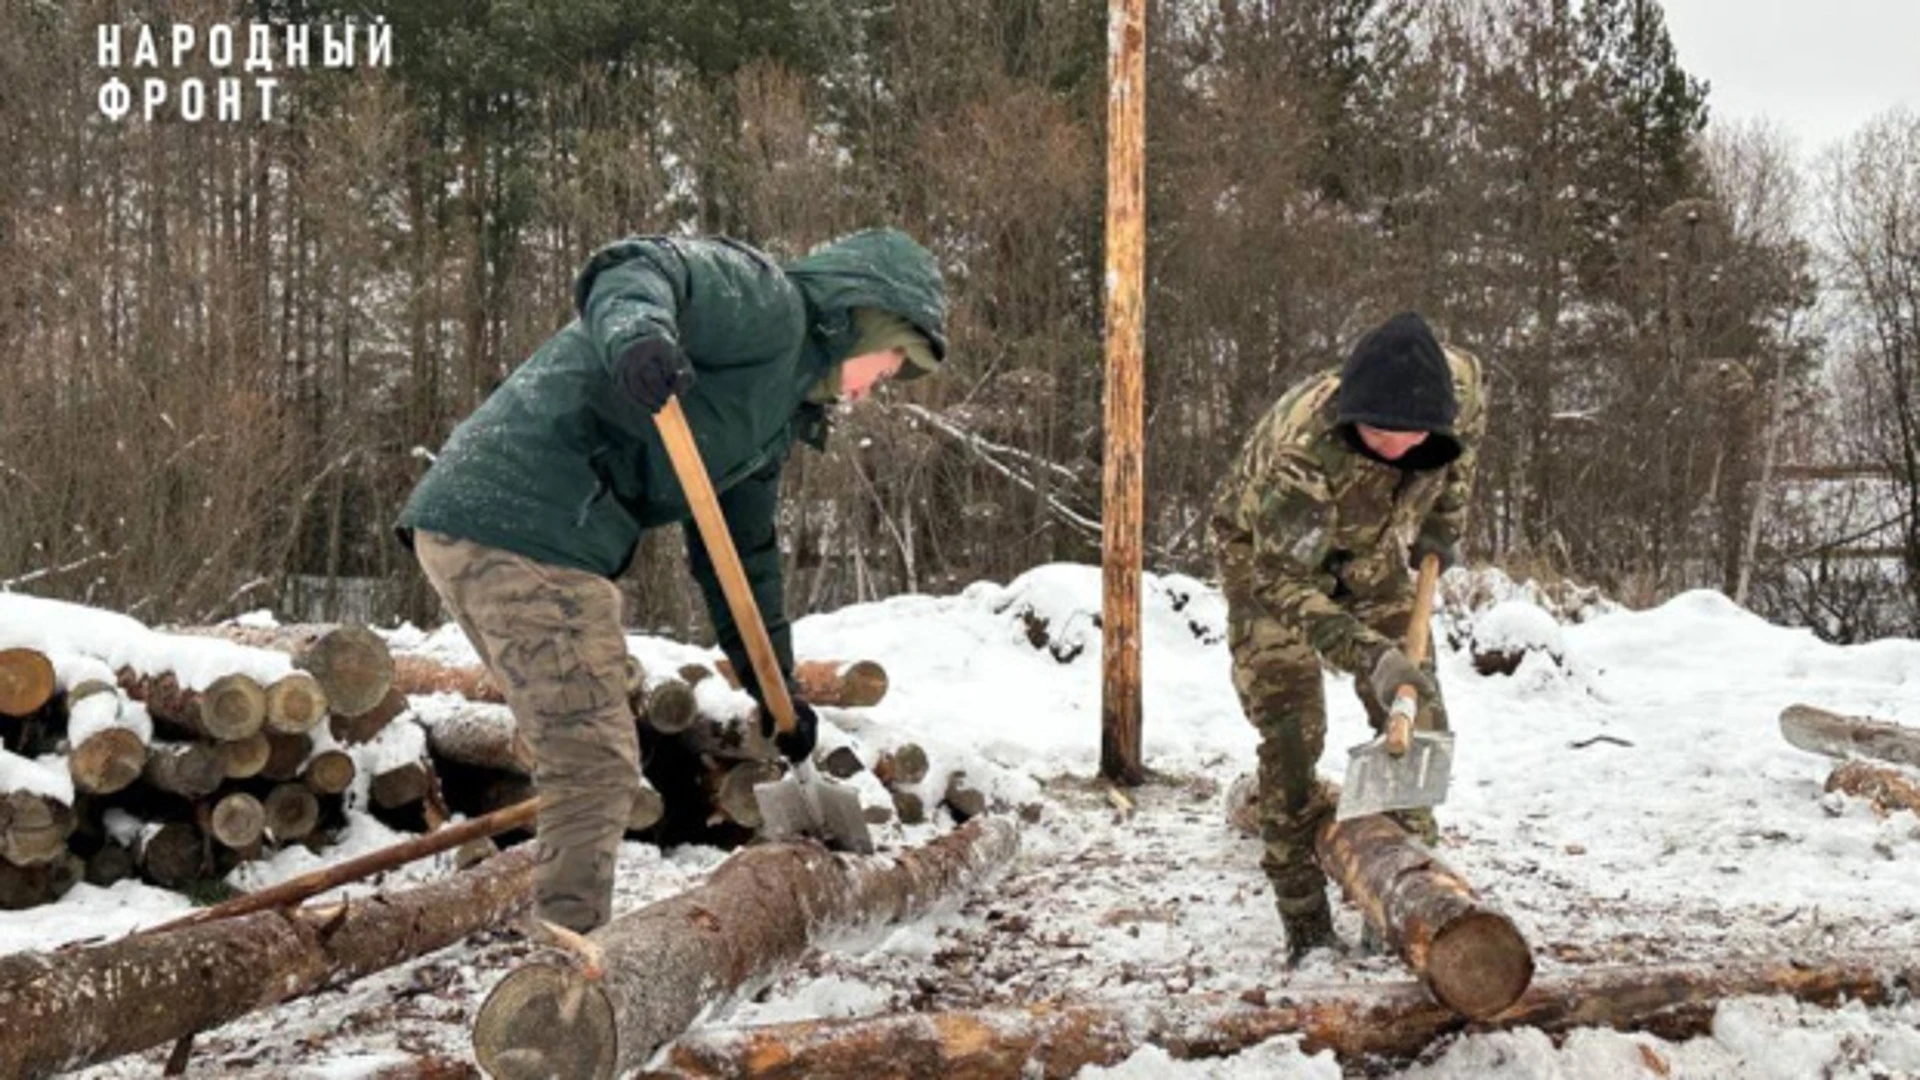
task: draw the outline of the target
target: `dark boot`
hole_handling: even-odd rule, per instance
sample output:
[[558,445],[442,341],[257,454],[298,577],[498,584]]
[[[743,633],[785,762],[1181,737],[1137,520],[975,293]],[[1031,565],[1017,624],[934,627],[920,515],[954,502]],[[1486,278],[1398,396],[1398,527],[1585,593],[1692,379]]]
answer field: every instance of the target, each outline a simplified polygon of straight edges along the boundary
[[1340,942],[1332,923],[1329,906],[1323,900],[1320,904],[1292,913],[1281,911],[1289,965],[1298,965],[1308,952],[1318,948],[1337,948]]

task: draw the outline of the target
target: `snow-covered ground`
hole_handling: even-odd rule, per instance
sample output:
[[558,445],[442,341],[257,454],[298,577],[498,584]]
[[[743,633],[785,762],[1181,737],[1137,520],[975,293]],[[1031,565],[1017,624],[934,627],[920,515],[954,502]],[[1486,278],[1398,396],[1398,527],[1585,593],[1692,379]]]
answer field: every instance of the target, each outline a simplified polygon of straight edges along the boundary
[[[1920,819],[1821,791],[1830,763],[1792,748],[1777,733],[1778,712],[1796,701],[1920,726],[1920,641],[1887,641],[1843,649],[1762,621],[1713,592],[1691,592],[1649,612],[1583,605],[1575,622],[1552,623],[1528,603],[1535,594],[1491,575],[1467,590],[1456,573],[1449,595],[1475,594],[1473,605],[1449,605],[1435,642],[1459,748],[1440,855],[1516,922],[1534,946],[1543,980],[1593,964],[1913,951],[1920,939]],[[1316,954],[1291,973],[1254,842],[1226,826],[1220,799],[1232,778],[1252,765],[1255,740],[1229,685],[1223,600],[1205,583],[1179,576],[1150,577],[1145,589],[1145,759],[1155,775],[1125,816],[1093,781],[1099,742],[1100,575],[1096,567],[1050,566],[949,597],[907,596],[801,620],[794,635],[800,656],[879,659],[890,673],[890,695],[871,710],[822,710],[834,739],[877,751],[910,739],[929,751],[929,806],[955,769],[1003,805],[1034,817],[1012,870],[953,911],[809,958],[799,968],[705,1025],[715,1028],[803,1018],[1014,1004],[1048,998],[1120,1000],[1405,978],[1393,960]],[[1824,1010],[1768,998],[1722,1005],[1710,1036],[1677,1045],[1651,1036],[1584,1030],[1558,1041],[1530,1030],[1461,1036],[1408,1068],[1370,1067],[1363,1075],[1434,1078],[1543,1077],[1920,1077],[1920,1004]],[[369,1076],[413,1054],[471,1061],[466,1026],[479,1000],[528,947],[505,931],[200,1036],[195,1075]],[[83,885],[50,908],[0,915],[0,952],[116,933],[178,913],[187,902],[173,894],[125,882],[107,890]],[[1341,1064],[1280,1039],[1227,1059],[1182,1063],[1153,1048],[1083,1078],[1338,1077]],[[696,884],[724,852],[633,844],[623,851],[617,907],[624,910]],[[1368,736],[1350,678],[1327,676],[1331,734],[1322,772],[1339,777],[1347,748]],[[1478,676],[1461,645],[1541,646],[1510,676]],[[457,633],[393,633],[394,647],[470,660]],[[650,667],[703,653],[637,636],[631,646]],[[88,1077],[153,1076],[159,1053],[86,1070]],[[359,818],[345,854],[389,839],[376,823]],[[286,855],[252,872],[248,885],[308,868]],[[888,831],[885,844],[919,843],[946,823]],[[0,639],[17,630],[8,598],[0,597]],[[1342,909],[1336,923],[1355,938],[1360,917]]]

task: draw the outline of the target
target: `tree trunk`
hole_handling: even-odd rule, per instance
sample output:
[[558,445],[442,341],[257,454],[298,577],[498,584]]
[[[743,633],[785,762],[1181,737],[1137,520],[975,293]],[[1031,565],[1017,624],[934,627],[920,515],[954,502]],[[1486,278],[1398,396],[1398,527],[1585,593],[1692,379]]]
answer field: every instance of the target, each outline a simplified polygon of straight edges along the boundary
[[426,731],[430,751],[436,757],[471,766],[526,776],[532,776],[534,764],[531,748],[521,736],[511,712],[501,705],[477,705],[472,708],[449,711],[426,709],[419,712],[419,721]]
[[368,742],[376,737],[394,720],[406,712],[410,706],[407,694],[393,686],[373,708],[363,713],[351,716],[335,714],[329,720],[330,731],[338,741],[350,745]]
[[326,718],[329,707],[328,699],[317,679],[307,672],[291,672],[272,683],[266,690],[266,708],[265,727],[272,732],[283,734],[297,734],[309,731]]
[[1011,859],[1018,846],[1018,830],[1009,820],[982,818],[926,846],[889,857],[834,855],[813,843],[776,843],[737,851],[703,886],[621,917],[587,939],[597,956],[578,957],[573,964],[542,959],[518,968],[497,986],[475,1017],[474,1044],[481,1066],[499,1080],[552,1076],[608,1078],[638,1067],[719,998],[797,958],[835,925],[891,923],[920,915],[938,901],[972,885]]
[[98,731],[76,747],[69,759],[69,772],[78,790],[92,794],[110,794],[124,789],[142,774],[148,755],[148,747],[135,732],[126,728],[112,727]]
[[[883,666],[875,661],[808,660],[795,662],[793,677],[800,687],[800,696],[811,704],[841,707],[864,707],[876,705],[884,698],[889,687],[889,678]],[[723,658],[715,668],[734,688],[739,689],[741,684],[730,663]]]
[[39,651],[27,648],[0,649],[0,716],[23,717],[36,712],[53,697],[56,687],[56,676],[53,666],[47,657]]
[[[1530,983],[1534,966],[1529,946],[1507,917],[1484,905],[1466,882],[1385,815],[1371,815],[1340,822],[1329,820],[1316,835],[1316,860],[1375,929],[1380,931],[1413,972],[1421,976],[1438,1001],[1476,1020],[1494,1015],[1515,1001]],[[1245,773],[1229,786],[1225,808],[1230,823],[1245,834],[1258,836],[1257,781]]]
[[1836,768],[1826,783],[1825,789],[1830,792],[1838,790],[1856,796],[1870,799],[1882,813],[1905,809],[1920,815],[1920,786],[1895,770],[1860,761],[1850,761]]
[[314,907],[291,912],[268,911],[164,933],[138,934],[93,947],[53,953],[23,953],[0,958],[0,994],[11,1035],[0,1043],[0,1075],[25,1078],[45,1077],[180,1039],[265,1007],[376,972],[443,947],[506,918],[525,904],[530,894],[533,851],[529,845],[435,883],[380,897],[378,901]]
[[1803,704],[1796,704],[1782,711],[1779,722],[1782,734],[1789,743],[1801,749],[1831,757],[1844,758],[1858,755],[1909,766],[1920,767],[1920,730],[1863,717],[1849,717]]
[[[1467,1029],[1468,1021],[1432,1001],[1416,982],[1349,989],[1285,989],[1278,1005],[1223,995],[1105,1004],[1031,1006],[961,1012],[785,1023],[740,1029],[714,1028],[681,1040],[668,1050],[666,1069],[641,1075],[649,1080],[866,1080],[882,1061],[890,1074],[965,1080],[1021,1077],[1067,1080],[1088,1065],[1112,1066],[1149,1044],[1180,1060],[1230,1056],[1278,1036],[1297,1034],[1307,1055],[1329,1049],[1354,1069],[1373,1059],[1413,1060],[1439,1037]],[[1474,1030],[1536,1027],[1552,1035],[1595,1025],[1682,1040],[1707,1033],[1720,1000],[1747,995],[1784,995],[1830,1007],[1850,999],[1876,1006],[1920,986],[1920,971],[1909,958],[1801,966],[1795,963],[1591,969],[1549,984],[1536,984],[1512,1007]]]

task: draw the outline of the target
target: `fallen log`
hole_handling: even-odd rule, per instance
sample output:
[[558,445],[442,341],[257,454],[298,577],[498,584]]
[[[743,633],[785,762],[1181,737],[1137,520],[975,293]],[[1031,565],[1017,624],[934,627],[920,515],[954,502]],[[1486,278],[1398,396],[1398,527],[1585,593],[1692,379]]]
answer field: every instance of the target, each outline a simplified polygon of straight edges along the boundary
[[1781,732],[1788,742],[1801,749],[1835,758],[1865,756],[1897,764],[1920,767],[1920,730],[1870,718],[1846,716],[1803,704],[1795,704],[1782,711],[1779,720]]
[[[1385,815],[1370,815],[1341,822],[1329,819],[1316,834],[1316,860],[1373,927],[1425,983],[1437,1001],[1471,1018],[1482,1019],[1500,1012],[1520,997],[1531,981],[1534,968],[1530,947],[1509,918],[1483,903],[1469,884]],[[1226,809],[1230,823],[1244,833],[1259,834],[1253,782],[1243,776],[1229,786]]]
[[1827,780],[1825,790],[1829,792],[1838,791],[1868,799],[1883,813],[1905,810],[1920,814],[1920,785],[1895,770],[1860,761],[1849,761],[1837,767]]
[[482,1067],[498,1080],[527,1080],[534,1077],[607,1078],[637,1068],[662,1044],[683,1032],[702,1010],[799,956],[837,925],[889,923],[917,916],[945,897],[969,887],[1010,860],[1018,847],[1018,829],[1006,819],[982,818],[923,847],[889,857],[833,855],[813,842],[774,843],[738,851],[703,886],[620,917],[593,934],[572,962],[542,959],[523,965],[499,983],[480,1009],[474,1024],[474,1049]]
[[[884,667],[875,661],[808,660],[796,662],[793,673],[794,682],[800,687],[800,696],[811,704],[841,707],[866,707],[876,705],[884,698],[889,687],[889,679]],[[736,690],[743,686],[728,660],[721,659],[715,668]]]
[[6,1016],[10,1035],[0,1042],[0,1077],[41,1078],[178,1040],[265,1007],[376,972],[449,945],[518,911],[530,898],[533,850],[527,845],[434,883],[361,901],[286,911],[268,911],[165,933],[143,933],[79,950],[0,956],[0,1015]]
[[1278,1036],[1299,1036],[1304,1054],[1329,1050],[1356,1068],[1373,1059],[1411,1061],[1438,1038],[1456,1032],[1532,1027],[1554,1035],[1589,1026],[1650,1032],[1673,1041],[1708,1033],[1719,1001],[1747,995],[1786,995],[1828,1007],[1850,999],[1877,1006],[1920,988],[1920,968],[1911,960],[1878,959],[1803,966],[1788,962],[1700,966],[1598,968],[1532,987],[1510,1009],[1476,1026],[1429,999],[1420,983],[1405,982],[1362,987],[1289,987],[1271,992],[1274,1003],[1251,1003],[1242,996],[1215,995],[1097,1004],[1042,1003],[1023,1007],[705,1029],[669,1046],[662,1070],[641,1075],[648,1080],[867,1080],[884,1061],[886,1074],[965,1080],[1020,1077],[1066,1080],[1088,1065],[1113,1066],[1149,1044],[1182,1061],[1230,1056]]
[[49,659],[40,651],[28,648],[9,648],[0,651],[0,716],[25,717],[39,710],[53,698],[57,686],[55,669]]

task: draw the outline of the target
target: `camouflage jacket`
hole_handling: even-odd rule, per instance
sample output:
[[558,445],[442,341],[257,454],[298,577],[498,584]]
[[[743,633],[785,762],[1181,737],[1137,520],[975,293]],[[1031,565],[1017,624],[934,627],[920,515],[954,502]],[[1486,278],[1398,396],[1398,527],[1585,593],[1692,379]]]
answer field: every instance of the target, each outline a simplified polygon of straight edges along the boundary
[[1346,598],[1383,598],[1405,587],[1407,552],[1420,532],[1446,542],[1461,537],[1487,418],[1480,361],[1462,350],[1446,348],[1460,410],[1454,427],[1462,448],[1460,456],[1444,468],[1415,473],[1379,462],[1355,450],[1336,427],[1338,369],[1321,373],[1288,391],[1255,427],[1218,493],[1212,522],[1223,581],[1229,596],[1253,598],[1272,618],[1298,632],[1329,664],[1347,671],[1360,671],[1388,642],[1343,605]]

